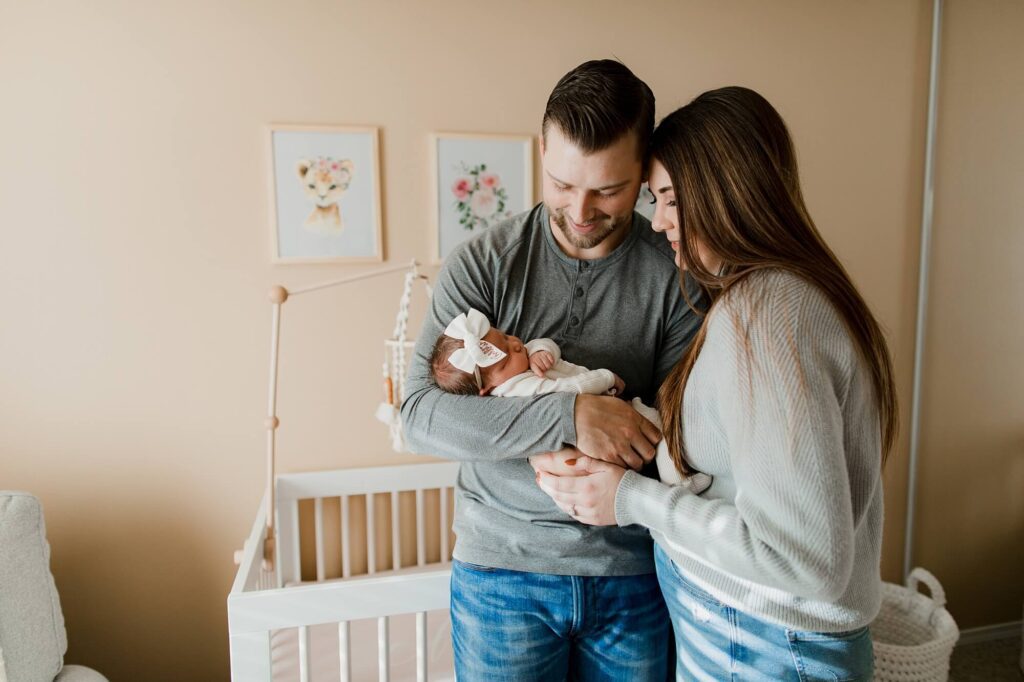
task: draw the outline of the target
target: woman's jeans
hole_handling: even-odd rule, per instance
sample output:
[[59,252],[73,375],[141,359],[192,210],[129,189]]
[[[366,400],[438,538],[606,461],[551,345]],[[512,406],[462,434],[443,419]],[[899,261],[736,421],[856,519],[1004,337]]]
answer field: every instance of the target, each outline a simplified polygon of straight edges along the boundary
[[452,567],[451,590],[451,616],[456,675],[459,682],[537,682],[579,680],[586,682],[649,681],[665,682],[670,671],[669,655],[671,638],[668,616],[655,575],[612,577],[561,576],[482,567],[455,560]]
[[676,676],[678,680],[764,682],[821,680],[834,681],[866,681],[871,679],[873,670],[873,652],[868,627],[841,633],[822,633],[797,631],[761,620],[723,604],[682,576],[678,568],[661,548],[655,544],[655,559],[657,574],[672,621],[677,651]]

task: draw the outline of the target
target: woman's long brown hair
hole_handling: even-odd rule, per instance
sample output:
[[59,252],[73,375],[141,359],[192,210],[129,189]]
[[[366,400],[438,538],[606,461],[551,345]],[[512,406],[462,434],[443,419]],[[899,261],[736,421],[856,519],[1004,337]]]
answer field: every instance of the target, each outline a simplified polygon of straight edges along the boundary
[[[891,359],[882,331],[838,259],[822,239],[806,208],[800,188],[796,158],[791,139],[781,116],[761,95],[744,87],[727,87],[707,92],[665,118],[654,132],[648,153],[665,167],[675,192],[681,240],[679,247],[680,261],[707,293],[712,304],[692,344],[661,387],[658,400],[668,447],[675,465],[683,474],[690,472],[683,455],[681,407],[686,384],[705,341],[710,313],[722,296],[755,271],[777,268],[798,275],[819,288],[835,306],[868,364],[879,409],[883,465],[894,444],[898,426],[898,412]],[[718,273],[707,270],[697,255],[698,240],[723,263]],[[680,284],[685,296],[684,273],[680,269]]]

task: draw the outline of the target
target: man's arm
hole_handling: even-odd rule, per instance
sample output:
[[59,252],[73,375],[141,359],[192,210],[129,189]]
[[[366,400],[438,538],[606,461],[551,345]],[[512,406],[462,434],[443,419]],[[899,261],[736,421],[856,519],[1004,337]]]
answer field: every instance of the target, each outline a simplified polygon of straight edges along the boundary
[[687,296],[673,297],[672,302],[667,302],[665,314],[666,323],[665,332],[656,358],[655,373],[655,393],[672,369],[682,358],[684,353],[697,333],[705,317],[689,309],[686,298],[693,302],[698,310],[705,311],[709,303],[704,293],[688,273],[685,278]]
[[524,398],[452,395],[439,389],[431,377],[429,361],[433,346],[450,321],[474,307],[494,322],[494,288],[498,273],[498,262],[479,248],[480,242],[470,242],[450,256],[438,277],[428,314],[425,319],[412,356],[406,381],[406,396],[401,409],[406,441],[412,451],[459,460],[491,461],[526,457],[534,453],[558,450],[566,444],[575,444],[574,407],[575,395],[563,393]]

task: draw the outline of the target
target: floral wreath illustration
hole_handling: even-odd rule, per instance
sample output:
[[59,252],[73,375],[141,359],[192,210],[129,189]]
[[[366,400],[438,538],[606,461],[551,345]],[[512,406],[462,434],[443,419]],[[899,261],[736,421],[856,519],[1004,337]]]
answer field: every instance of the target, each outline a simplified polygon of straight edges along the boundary
[[466,230],[482,229],[489,227],[510,216],[510,212],[505,209],[509,198],[498,174],[487,171],[487,165],[482,163],[474,166],[458,164],[462,173],[452,185],[452,192],[456,200],[454,204],[459,216],[459,223]]

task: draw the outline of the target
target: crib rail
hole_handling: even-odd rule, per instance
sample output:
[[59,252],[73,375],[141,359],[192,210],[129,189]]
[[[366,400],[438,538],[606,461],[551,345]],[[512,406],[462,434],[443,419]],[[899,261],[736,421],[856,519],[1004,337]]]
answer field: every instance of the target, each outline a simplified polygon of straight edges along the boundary
[[[272,681],[271,640],[273,632],[293,628],[298,629],[299,681],[309,682],[310,628],[315,625],[337,623],[339,680],[351,680],[352,656],[348,624],[357,620],[378,619],[378,680],[389,681],[389,617],[416,613],[417,680],[427,682],[427,611],[447,610],[449,598],[450,562],[448,499],[458,471],[457,463],[433,463],[401,466],[282,475],[277,477],[275,489],[278,536],[278,560],[274,572],[265,569],[261,550],[266,531],[266,503],[264,499],[241,554],[241,561],[228,601],[232,680]],[[323,500],[327,498],[339,498],[341,565],[340,579],[327,579],[326,570]],[[349,507],[349,496],[366,496],[366,574],[353,576]],[[301,582],[300,501],[313,500],[316,582]],[[427,563],[425,495],[435,490],[439,496],[440,562]],[[379,522],[391,525],[390,542],[392,559],[389,566],[377,566],[375,541]],[[403,493],[415,495],[415,529],[402,527],[398,496]],[[401,565],[401,547],[414,531],[416,564]],[[390,518],[378,519],[374,495],[390,495]]]
[[347,621],[423,612],[448,608],[450,569],[445,567],[414,574],[395,576],[353,578],[349,580],[327,583],[319,583],[233,595],[232,607],[229,611],[229,631],[242,634],[338,622],[341,615]]

